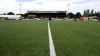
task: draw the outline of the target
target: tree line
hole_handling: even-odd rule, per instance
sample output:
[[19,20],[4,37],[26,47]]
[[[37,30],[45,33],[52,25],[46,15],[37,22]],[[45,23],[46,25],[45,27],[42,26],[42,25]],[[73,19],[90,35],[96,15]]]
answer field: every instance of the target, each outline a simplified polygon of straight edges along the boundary
[[15,15],[14,12],[7,12],[9,13],[0,14],[3,15]]
[[71,12],[66,15],[69,16],[71,18],[77,18],[84,17],[95,16],[99,17],[100,16],[100,12],[99,11],[97,12],[92,9],[93,10],[87,9],[88,10],[84,10],[83,15],[79,12],[78,12],[75,14]]

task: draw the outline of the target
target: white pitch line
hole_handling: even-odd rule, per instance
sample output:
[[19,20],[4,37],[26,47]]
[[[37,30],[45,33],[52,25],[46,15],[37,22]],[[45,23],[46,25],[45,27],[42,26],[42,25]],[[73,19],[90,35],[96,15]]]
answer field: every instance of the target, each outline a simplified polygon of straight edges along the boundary
[[56,55],[54,47],[53,41],[50,28],[49,21],[48,22],[48,30],[49,40],[49,44],[50,52],[50,56],[56,56]]

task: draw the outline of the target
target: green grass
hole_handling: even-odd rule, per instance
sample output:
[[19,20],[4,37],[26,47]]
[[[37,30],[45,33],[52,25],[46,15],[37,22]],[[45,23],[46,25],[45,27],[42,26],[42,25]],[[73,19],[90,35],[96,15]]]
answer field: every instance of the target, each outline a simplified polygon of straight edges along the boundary
[[11,20],[7,21],[0,21],[0,56],[49,56],[49,47],[48,34],[47,21],[12,21],[14,20],[10,21]]
[[[49,47],[48,30],[47,21],[19,21],[10,20],[6,21],[0,21],[0,56],[49,56]],[[57,56],[100,56],[100,22],[92,22],[76,21],[50,21],[51,30],[54,43]]]
[[51,30],[53,38],[54,43],[57,56],[100,56],[100,22],[91,22],[77,21],[50,21]]

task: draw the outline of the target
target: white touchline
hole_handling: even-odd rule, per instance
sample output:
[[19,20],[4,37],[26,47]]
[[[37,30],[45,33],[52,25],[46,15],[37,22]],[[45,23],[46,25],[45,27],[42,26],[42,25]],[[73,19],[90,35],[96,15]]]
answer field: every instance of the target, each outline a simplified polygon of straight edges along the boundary
[[54,47],[53,41],[50,28],[49,21],[48,22],[48,30],[49,40],[49,44],[50,52],[50,56],[56,56],[56,55]]

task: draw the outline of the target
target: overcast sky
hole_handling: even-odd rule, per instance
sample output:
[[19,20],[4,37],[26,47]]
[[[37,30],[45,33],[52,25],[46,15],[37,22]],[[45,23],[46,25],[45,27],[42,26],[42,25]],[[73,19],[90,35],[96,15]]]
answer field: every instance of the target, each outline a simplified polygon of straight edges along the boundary
[[10,11],[11,11],[15,13],[19,13],[19,4],[22,4],[22,13],[26,13],[27,11],[28,10],[35,11],[33,10],[38,11],[46,11],[44,10],[49,11],[67,11],[68,6],[66,5],[69,4],[70,4],[70,10],[69,11],[74,13],[79,12],[83,13],[84,9],[94,9],[96,11],[100,11],[100,0],[0,0],[0,15],[2,13],[6,13]]

